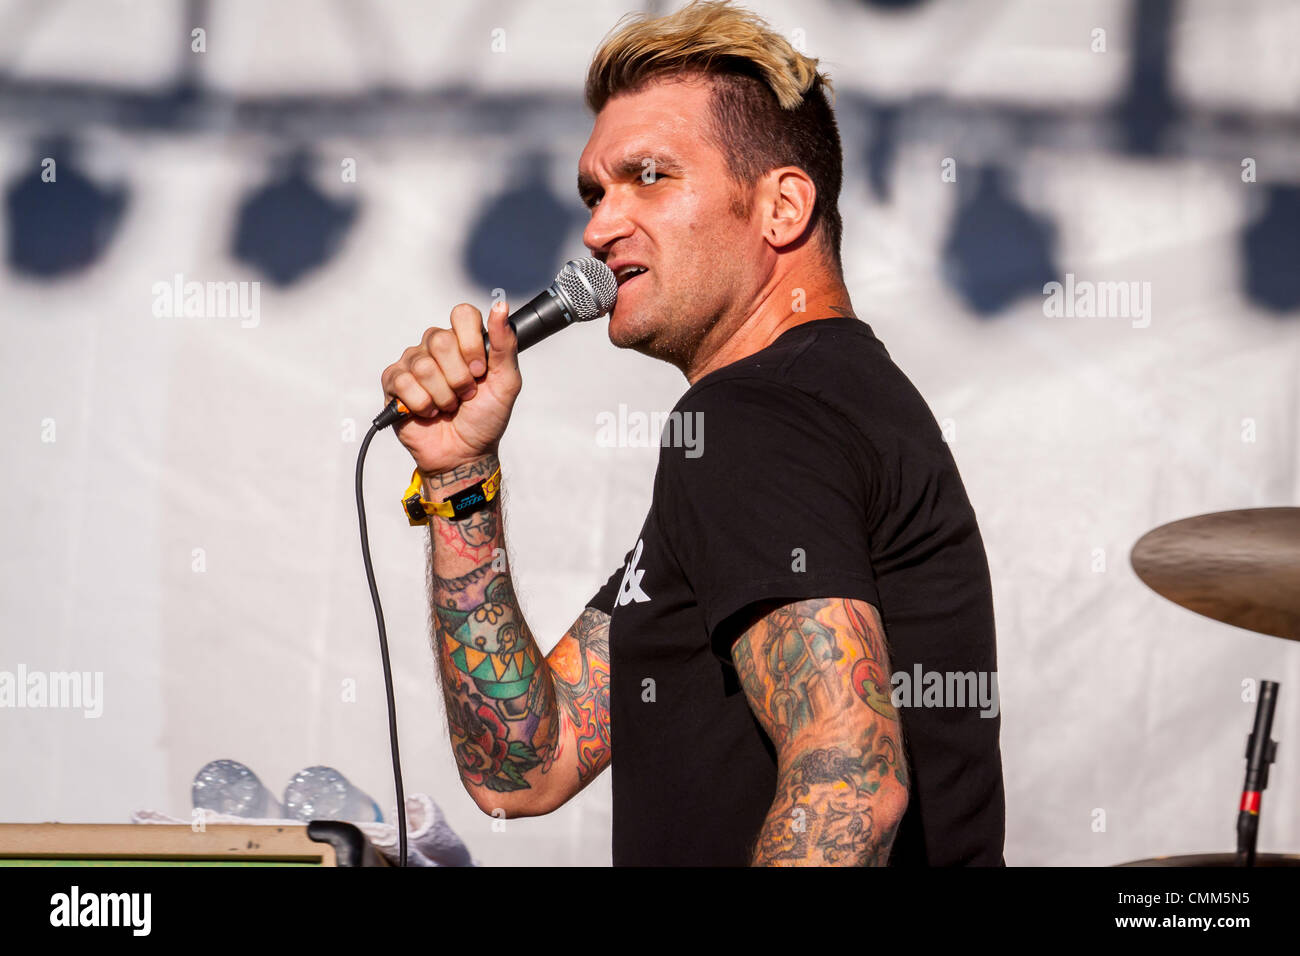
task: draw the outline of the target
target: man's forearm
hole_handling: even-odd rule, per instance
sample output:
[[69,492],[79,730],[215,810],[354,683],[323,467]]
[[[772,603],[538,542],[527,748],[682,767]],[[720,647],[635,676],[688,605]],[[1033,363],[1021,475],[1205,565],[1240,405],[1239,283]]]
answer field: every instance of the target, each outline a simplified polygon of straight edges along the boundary
[[[556,752],[559,728],[554,688],[546,662],[522,615],[507,566],[500,494],[484,508],[457,522],[436,516],[430,518],[430,588],[434,650],[438,660],[452,746],[463,783],[485,813],[501,807],[510,815],[526,806],[529,792],[549,768]],[[500,463],[493,455],[439,476],[425,478],[425,497],[438,500],[490,476]]]
[[752,861],[754,866],[884,866],[887,862],[899,820],[899,802],[906,803],[906,766],[895,742],[873,725],[861,748],[829,743],[825,747],[812,740],[794,754],[791,763],[779,773],[775,798],[760,832]]

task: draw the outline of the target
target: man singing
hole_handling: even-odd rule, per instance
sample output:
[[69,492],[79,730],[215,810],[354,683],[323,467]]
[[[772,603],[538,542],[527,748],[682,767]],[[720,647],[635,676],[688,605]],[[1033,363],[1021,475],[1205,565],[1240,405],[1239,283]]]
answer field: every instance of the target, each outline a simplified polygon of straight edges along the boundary
[[[441,503],[465,489],[457,519],[431,514],[430,586],[438,657],[454,750],[463,784],[482,811],[514,817],[550,813],[613,762],[613,858],[615,865],[998,865],[1003,863],[1004,809],[998,711],[946,692],[996,680],[995,632],[988,567],[977,523],[947,444],[925,402],[850,304],[840,258],[842,152],[824,75],[760,19],[725,2],[697,2],[667,17],[631,19],[603,42],[587,74],[586,99],[596,121],[578,164],[578,193],[591,211],[583,242],[615,271],[620,291],[607,328],[611,343],[677,366],[690,384],[673,411],[705,425],[703,450],[662,442],[650,511],[623,562],[545,657],[521,614],[505,559],[497,451],[522,383],[504,302],[489,312],[485,350],[481,313],[466,303],[451,310],[451,329],[432,328],[382,374],[383,389],[414,412],[397,433],[415,460],[424,500]],[[927,686],[896,693],[925,674]]]

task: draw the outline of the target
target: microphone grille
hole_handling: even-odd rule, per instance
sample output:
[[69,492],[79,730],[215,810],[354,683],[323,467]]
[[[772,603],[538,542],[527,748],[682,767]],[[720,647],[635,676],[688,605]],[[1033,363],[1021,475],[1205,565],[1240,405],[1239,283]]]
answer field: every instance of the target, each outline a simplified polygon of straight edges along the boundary
[[618,288],[616,279],[611,269],[604,263],[594,258],[586,257],[569,260],[556,277],[556,283],[573,307],[577,321],[588,321],[611,312],[616,302]]

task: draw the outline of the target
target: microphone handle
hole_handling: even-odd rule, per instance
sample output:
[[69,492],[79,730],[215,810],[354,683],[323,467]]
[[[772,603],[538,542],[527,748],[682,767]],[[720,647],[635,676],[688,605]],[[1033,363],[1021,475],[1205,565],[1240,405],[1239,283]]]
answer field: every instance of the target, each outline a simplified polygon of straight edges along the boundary
[[[510,315],[507,320],[515,332],[518,341],[517,350],[521,351],[567,327],[575,321],[575,317],[556,284],[552,284]],[[378,431],[409,417],[410,412],[394,398],[372,422]],[[484,328],[483,337],[485,347],[490,349],[489,333]]]
[[[578,319],[557,286],[553,283],[509,316],[507,320],[516,333],[519,352],[567,327]],[[485,344],[489,337],[484,329]]]

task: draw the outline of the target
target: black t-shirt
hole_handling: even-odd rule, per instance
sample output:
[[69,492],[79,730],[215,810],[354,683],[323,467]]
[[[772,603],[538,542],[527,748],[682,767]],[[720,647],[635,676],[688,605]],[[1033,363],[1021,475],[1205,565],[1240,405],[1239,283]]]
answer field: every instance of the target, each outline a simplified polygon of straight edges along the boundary
[[745,865],[776,792],[776,750],[752,714],[732,663],[729,644],[739,633],[729,618],[759,601],[849,597],[871,602],[881,613],[894,673],[920,679],[899,708],[911,776],[910,804],[895,839],[890,865],[1003,864],[1004,812],[998,708],[974,701],[965,707],[923,705],[921,686],[938,674],[985,674],[991,692],[996,686],[995,632],[989,571],[977,523],[948,446],[923,399],[865,322],[838,316],[796,325],[763,350],[702,377],[683,394],[664,428],[652,502],[636,543],[589,605],[610,615],[613,854],[614,865]]

